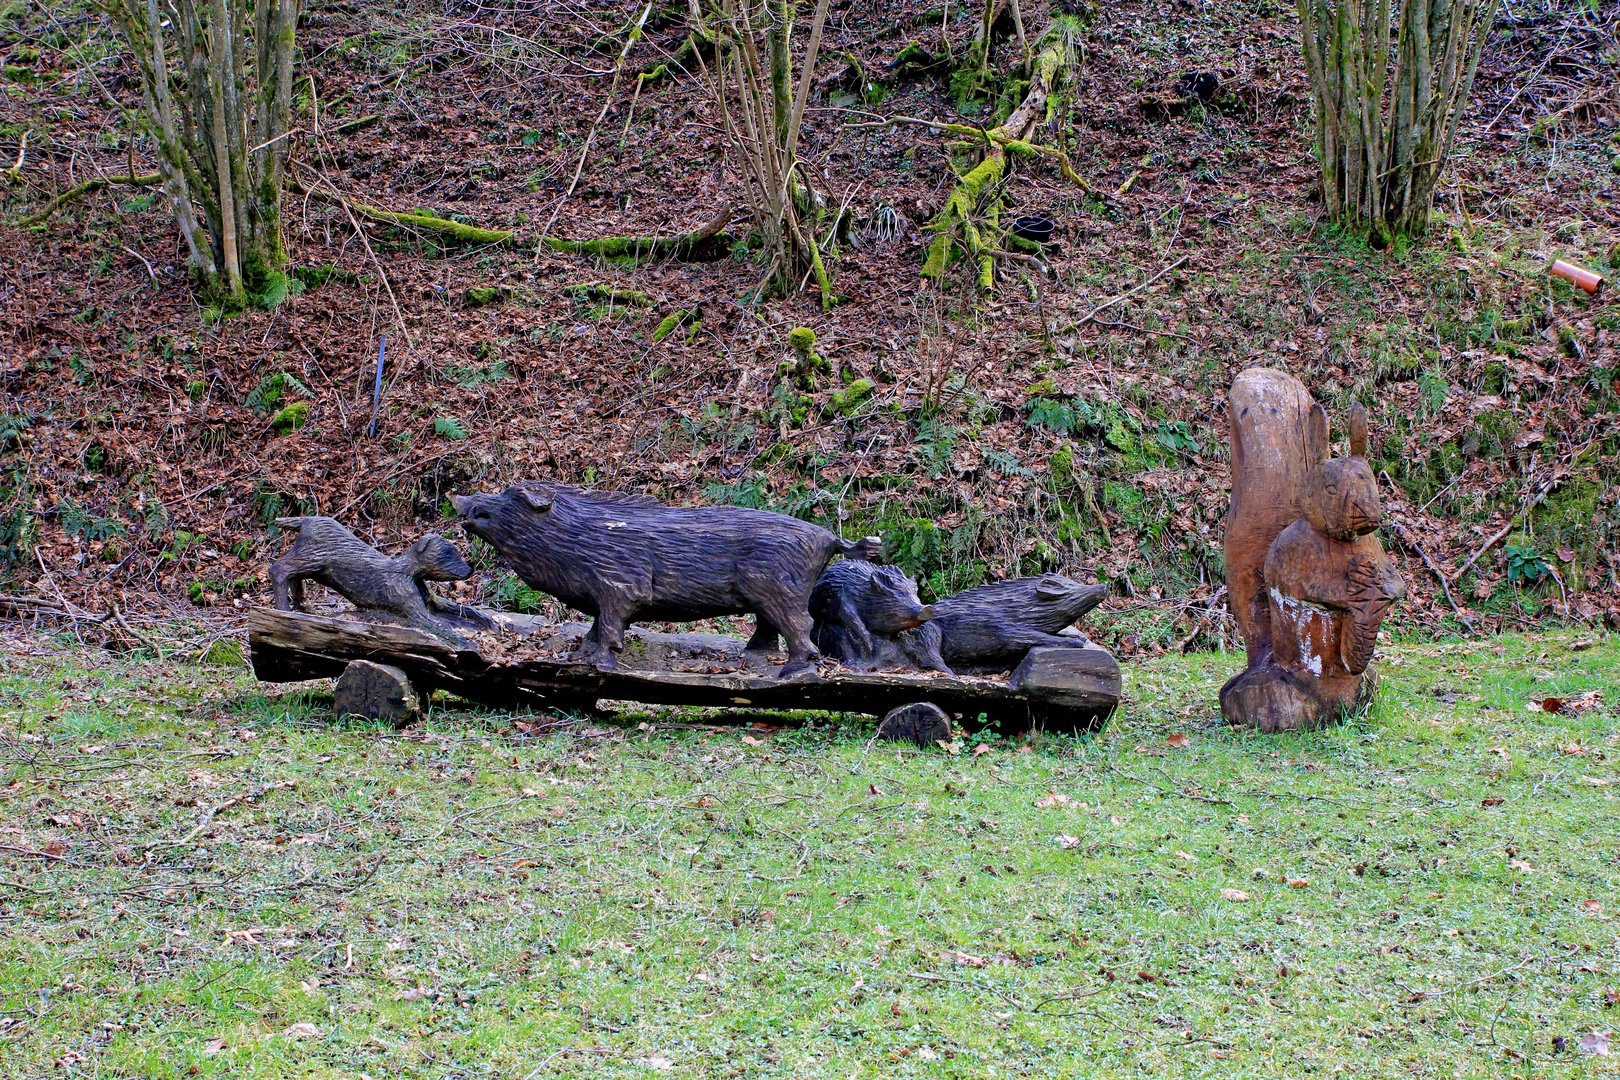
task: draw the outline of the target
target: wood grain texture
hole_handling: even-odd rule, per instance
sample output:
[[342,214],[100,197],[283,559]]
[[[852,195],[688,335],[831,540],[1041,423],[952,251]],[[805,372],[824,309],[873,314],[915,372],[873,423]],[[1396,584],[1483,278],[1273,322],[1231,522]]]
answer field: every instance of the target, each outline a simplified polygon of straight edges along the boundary
[[1247,668],[1223,687],[1219,698],[1227,721],[1269,732],[1325,724],[1367,703],[1374,683],[1370,672],[1379,624],[1406,590],[1398,570],[1374,534],[1383,516],[1376,483],[1365,457],[1367,438],[1366,415],[1358,404],[1349,417],[1349,455],[1328,459],[1326,416],[1294,377],[1267,369],[1249,369],[1238,376],[1228,401],[1232,426],[1232,498],[1227,519],[1226,554],[1229,599],[1245,642]]
[[282,610],[303,610],[305,581],[315,581],[332,589],[354,604],[366,619],[414,627],[450,643],[464,642],[463,631],[489,625],[475,610],[441,602],[428,591],[425,581],[463,581],[472,571],[458,550],[441,536],[431,534],[416,541],[399,556],[386,556],[330,516],[280,517],[276,523],[293,534],[293,544],[268,568],[276,607]]
[[849,542],[816,525],[783,515],[733,507],[669,507],[647,497],[596,492],[556,484],[524,483],[497,494],[451,497],[468,531],[492,544],[528,585],[548,593],[596,620],[580,656],[607,670],[624,647],[626,627],[641,620],[691,621],[720,615],[755,614],[760,620],[760,640],[775,631],[786,637],[789,661],[782,674],[788,677],[812,670],[817,653],[811,641],[810,595],[819,576],[837,554],[877,555],[875,540]]
[[1120,669],[1108,652],[1095,647],[1064,648],[1064,657],[1050,659],[1042,675],[1014,685],[999,679],[910,672],[855,672],[834,668],[820,675],[782,680],[772,659],[746,650],[741,639],[712,635],[630,631],[618,667],[607,672],[573,654],[589,631],[584,623],[553,624],[530,618],[496,615],[511,635],[480,635],[479,648],[459,647],[412,628],[258,608],[249,614],[250,657],[257,677],[268,682],[288,682],[339,676],[351,660],[363,659],[398,667],[424,694],[440,688],[475,702],[510,709],[588,706],[603,700],[761,710],[817,710],[879,715],[898,706],[929,701],[971,725],[981,717],[1007,731],[1023,731],[1034,725],[1070,732],[1098,730],[1119,703]]

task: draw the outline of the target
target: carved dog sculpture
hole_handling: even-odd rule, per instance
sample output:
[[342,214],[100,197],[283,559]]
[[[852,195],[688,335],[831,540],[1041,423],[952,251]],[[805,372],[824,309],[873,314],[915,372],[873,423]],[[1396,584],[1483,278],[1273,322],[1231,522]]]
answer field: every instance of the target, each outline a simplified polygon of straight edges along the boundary
[[[861,559],[846,559],[830,566],[817,581],[809,606],[814,623],[813,640],[823,653],[858,671],[890,664],[883,648],[895,635],[923,624],[933,616],[932,608],[920,602],[916,583],[895,566],[881,566]],[[937,668],[944,670],[943,660],[938,660]]]
[[1104,600],[1109,589],[1103,585],[1087,586],[1061,575],[1052,574],[987,584],[943,599],[933,605],[935,618],[900,636],[901,647],[918,667],[934,667],[933,658],[942,657],[945,665],[936,668],[947,672],[954,668],[1002,670],[1020,663],[1029,649],[1041,646],[1079,647],[1084,640],[1059,634]]
[[458,581],[470,577],[471,569],[454,545],[439,535],[428,535],[416,541],[399,556],[386,556],[333,518],[321,516],[277,518],[277,525],[297,534],[288,550],[270,565],[269,573],[278,610],[303,610],[305,581],[315,581],[330,587],[352,602],[361,613],[404,623],[460,644],[452,624],[481,623],[458,615],[446,616],[445,611],[461,612],[459,605],[442,605],[425,589],[424,581]]
[[1349,457],[1329,459],[1327,415],[1293,376],[1269,369],[1250,369],[1238,375],[1229,396],[1232,443],[1232,494],[1225,546],[1229,599],[1245,641],[1248,667],[1224,686],[1219,697],[1226,720],[1268,732],[1324,723],[1365,702],[1375,683],[1369,672],[1379,624],[1405,590],[1401,576],[1373,533],[1383,516],[1376,481],[1365,457],[1368,436],[1365,411],[1357,404],[1349,416]]
[[468,531],[492,544],[527,583],[596,618],[581,647],[581,655],[604,668],[613,668],[629,623],[649,619],[685,621],[720,615],[754,613],[760,620],[753,644],[761,644],[779,630],[787,639],[788,659],[782,677],[813,671],[817,653],[811,641],[810,594],[819,575],[835,555],[874,551],[876,540],[847,542],[821,527],[784,515],[732,507],[670,507],[644,496],[606,494],[555,484],[522,483],[500,493],[451,497]]

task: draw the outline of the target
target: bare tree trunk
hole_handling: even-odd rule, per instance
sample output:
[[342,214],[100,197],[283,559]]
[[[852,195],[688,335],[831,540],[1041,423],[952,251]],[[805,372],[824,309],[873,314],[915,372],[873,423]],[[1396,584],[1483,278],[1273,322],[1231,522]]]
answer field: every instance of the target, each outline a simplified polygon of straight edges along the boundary
[[280,205],[290,133],[298,0],[112,0],[111,9],[134,51],[141,74],[144,115],[157,148],[164,184],[194,268],[206,287],[233,306],[275,302],[284,292],[286,255],[281,233]]
[[1399,236],[1415,236],[1425,232],[1435,192],[1494,16],[1497,0],[1401,0],[1393,13],[1388,0],[1298,0],[1316,119],[1316,150],[1323,172],[1324,202],[1330,216],[1346,227],[1369,235],[1376,246],[1385,246]]
[[799,0],[717,0],[707,22],[718,43],[716,62],[708,77],[735,160],[745,170],[756,222],[770,265],[766,278],[771,288],[786,293],[813,279],[826,306],[832,302],[832,291],[814,221],[818,202],[798,157],[798,143],[830,0],[816,0],[804,58],[798,71],[796,90],[791,60],[791,33]]

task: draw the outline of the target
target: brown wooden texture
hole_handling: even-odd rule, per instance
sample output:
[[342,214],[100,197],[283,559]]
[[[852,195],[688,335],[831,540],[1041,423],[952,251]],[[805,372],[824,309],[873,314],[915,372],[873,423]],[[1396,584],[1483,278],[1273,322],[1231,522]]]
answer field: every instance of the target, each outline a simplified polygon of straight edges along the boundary
[[355,716],[403,725],[417,719],[420,714],[420,700],[406,673],[397,667],[365,660],[354,660],[349,663],[337,680],[334,694],[333,711],[338,717]]
[[755,614],[759,619],[758,640],[786,637],[789,657],[784,677],[811,670],[817,653],[811,641],[810,596],[819,576],[836,555],[862,554],[874,558],[880,546],[875,538],[850,543],[817,525],[784,515],[734,507],[668,507],[649,497],[590,491],[559,484],[523,483],[493,495],[451,496],[467,530],[491,544],[529,586],[546,592],[596,619],[581,654],[602,668],[613,668],[630,624],[642,620],[688,621],[729,614]]
[[1369,674],[1379,624],[1405,590],[1401,576],[1374,534],[1382,515],[1375,478],[1365,458],[1367,435],[1364,411],[1356,405],[1349,418],[1349,455],[1327,460],[1327,417],[1295,378],[1271,369],[1250,369],[1238,375],[1229,398],[1232,439],[1232,498],[1227,521],[1226,552],[1229,598],[1246,646],[1247,668],[1221,689],[1221,706],[1227,721],[1271,731],[1320,725],[1366,703],[1374,683]]
[[914,672],[852,672],[831,665],[819,676],[779,679],[779,665],[731,636],[630,631],[617,668],[606,671],[573,655],[589,628],[583,623],[552,624],[518,616],[495,616],[515,635],[479,635],[477,648],[456,646],[417,629],[258,608],[249,614],[250,653],[255,674],[264,681],[283,682],[339,676],[351,660],[365,659],[398,667],[423,693],[439,688],[476,702],[509,709],[589,706],[601,700],[759,710],[818,710],[880,715],[898,706],[929,701],[971,725],[981,716],[1010,732],[1036,727],[1073,732],[1096,730],[1106,722],[1120,699],[1120,672],[1112,656],[1097,647],[1041,649],[1045,662],[1015,681]]
[[909,741],[924,749],[933,749],[938,743],[952,741],[954,734],[950,716],[944,710],[929,702],[919,702],[891,709],[879,723],[876,734],[878,738],[890,741]]

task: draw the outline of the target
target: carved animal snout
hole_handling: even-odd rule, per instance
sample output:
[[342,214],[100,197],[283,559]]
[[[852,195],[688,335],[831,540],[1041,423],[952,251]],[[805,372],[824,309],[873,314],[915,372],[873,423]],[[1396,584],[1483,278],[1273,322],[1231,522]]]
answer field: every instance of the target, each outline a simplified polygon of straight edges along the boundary
[[934,609],[932,605],[924,605],[917,613],[914,619],[908,621],[904,629],[913,629],[934,618]]
[[1376,530],[1380,522],[1381,508],[1376,498],[1361,497],[1354,500],[1350,508],[1349,521],[1350,526],[1355,535],[1365,535]]

